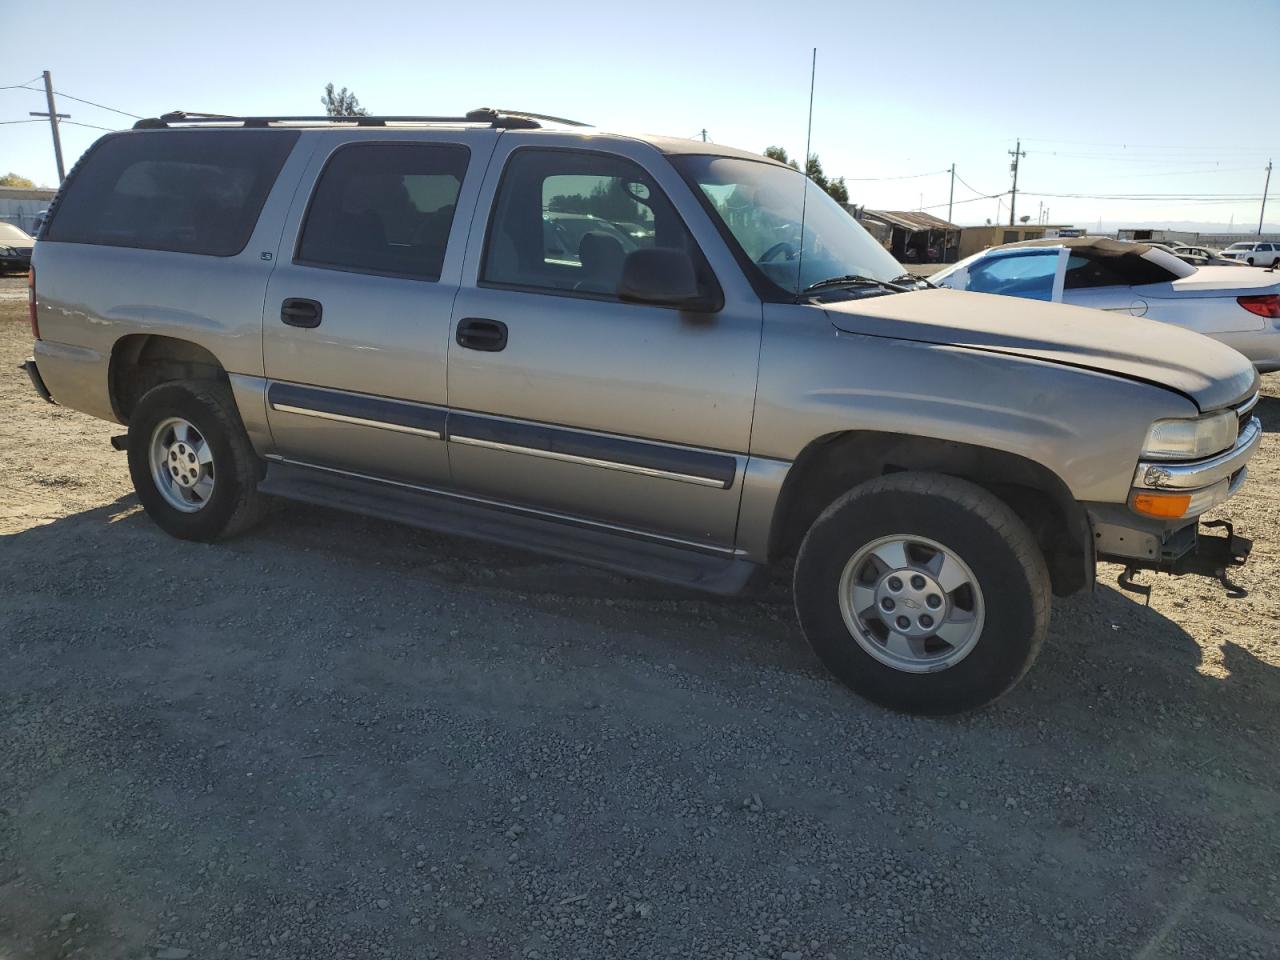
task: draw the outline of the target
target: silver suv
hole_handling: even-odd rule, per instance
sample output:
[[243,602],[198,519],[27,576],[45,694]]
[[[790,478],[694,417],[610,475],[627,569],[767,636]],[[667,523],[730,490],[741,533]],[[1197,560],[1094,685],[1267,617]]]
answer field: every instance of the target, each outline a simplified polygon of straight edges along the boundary
[[173,536],[211,542],[248,528],[266,493],[465,534],[729,595],[769,564],[794,556],[794,598],[802,630],[823,662],[856,692],[897,709],[944,714],[999,698],[1027,671],[1047,633],[1051,596],[1091,586],[1099,556],[1136,568],[1209,569],[1248,553],[1245,539],[1199,534],[1198,516],[1236,493],[1259,439],[1254,368],[1230,348],[1170,326],[1046,303],[936,289],[907,273],[846,212],[794,170],[759,156],[697,141],[613,135],[533,115],[480,110],[459,118],[234,118],[171,114],[97,141],[66,182],[34,251],[32,381],[56,402],[124,425],[131,478],[148,515]]

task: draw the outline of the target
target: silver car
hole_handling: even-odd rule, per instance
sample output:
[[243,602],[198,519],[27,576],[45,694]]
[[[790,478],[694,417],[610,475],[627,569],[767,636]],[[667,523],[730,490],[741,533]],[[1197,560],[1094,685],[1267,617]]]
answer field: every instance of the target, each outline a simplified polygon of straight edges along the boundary
[[32,382],[48,399],[129,427],[120,438],[139,499],[158,526],[177,537],[211,542],[248,529],[271,494],[524,547],[711,592],[737,593],[770,565],[794,558],[794,598],[801,627],[820,659],[856,692],[896,709],[942,714],[981,706],[1007,692],[1029,668],[1046,636],[1051,597],[1091,586],[1098,557],[1139,569],[1206,570],[1247,556],[1248,540],[1200,534],[1198,518],[1238,491],[1259,439],[1256,371],[1235,351],[1190,332],[1065,306],[939,289],[912,277],[840,207],[789,166],[701,141],[612,135],[526,114],[478,111],[459,118],[234,118],[169,115],[99,140],[68,178],[34,254]]

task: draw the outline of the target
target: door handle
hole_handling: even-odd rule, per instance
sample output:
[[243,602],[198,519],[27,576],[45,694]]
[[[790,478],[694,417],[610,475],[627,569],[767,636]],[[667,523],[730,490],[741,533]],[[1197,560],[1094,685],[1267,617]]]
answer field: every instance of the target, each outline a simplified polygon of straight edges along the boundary
[[459,321],[455,337],[456,341],[460,346],[470,349],[487,352],[495,352],[503,350],[507,343],[507,325],[500,321],[481,318],[465,318]]
[[292,326],[304,328],[314,328],[320,324],[322,317],[322,306],[318,301],[301,298],[287,298],[282,302],[280,318],[283,323]]

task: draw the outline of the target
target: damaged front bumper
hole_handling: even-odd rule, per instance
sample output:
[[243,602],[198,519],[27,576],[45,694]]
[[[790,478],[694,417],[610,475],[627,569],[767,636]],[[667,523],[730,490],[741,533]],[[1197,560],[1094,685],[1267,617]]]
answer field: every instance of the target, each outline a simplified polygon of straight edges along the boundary
[[1219,580],[1233,597],[1245,596],[1244,589],[1229,579],[1227,571],[1247,562],[1252,549],[1252,539],[1237,535],[1231,522],[1224,520],[1205,521],[1198,518],[1173,524],[1139,518],[1122,505],[1098,505],[1089,509],[1097,560],[1122,564],[1125,568],[1117,580],[1122,588],[1145,595],[1150,593],[1150,588],[1135,583],[1133,577],[1139,571],[1146,570],[1176,575],[1201,575]]

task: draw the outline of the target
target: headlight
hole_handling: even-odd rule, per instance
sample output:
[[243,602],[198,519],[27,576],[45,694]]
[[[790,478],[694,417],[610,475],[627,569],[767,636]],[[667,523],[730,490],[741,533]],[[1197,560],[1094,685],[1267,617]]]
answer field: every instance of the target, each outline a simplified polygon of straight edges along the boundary
[[14,248],[8,247],[0,247],[0,254],[11,257],[17,256],[17,252]]
[[1238,428],[1238,418],[1234,411],[1229,410],[1194,419],[1171,419],[1154,421],[1143,444],[1142,457],[1160,460],[1194,460],[1213,455],[1229,448],[1234,444]]

